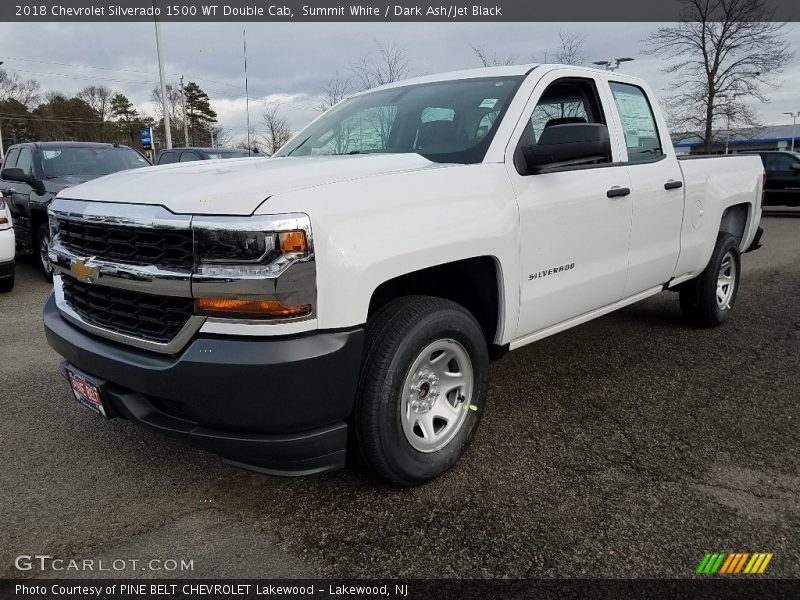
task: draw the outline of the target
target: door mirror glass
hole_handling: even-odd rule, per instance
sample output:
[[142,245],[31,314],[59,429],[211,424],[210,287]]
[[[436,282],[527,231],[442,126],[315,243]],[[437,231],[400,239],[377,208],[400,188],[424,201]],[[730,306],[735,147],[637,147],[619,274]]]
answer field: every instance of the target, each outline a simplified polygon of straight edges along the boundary
[[522,152],[527,166],[530,172],[537,172],[546,167],[550,168],[598,162],[610,162],[611,149],[609,135],[606,125],[595,123],[570,123],[545,127],[536,144],[521,147]]

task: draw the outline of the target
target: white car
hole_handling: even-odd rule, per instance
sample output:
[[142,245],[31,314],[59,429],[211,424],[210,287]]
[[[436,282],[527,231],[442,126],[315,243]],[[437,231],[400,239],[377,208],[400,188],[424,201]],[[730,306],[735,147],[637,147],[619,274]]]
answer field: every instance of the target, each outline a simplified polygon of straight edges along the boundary
[[0,292],[9,292],[13,290],[15,279],[15,235],[10,211],[1,192],[0,193]]
[[214,451],[236,465],[271,473],[308,474],[343,466],[346,452],[355,451],[377,477],[402,485],[421,484],[447,471],[464,452],[486,407],[490,359],[666,290],[678,291],[683,314],[696,326],[720,326],[733,312],[741,274],[740,255],[759,246],[763,168],[757,155],[677,159],[660,107],[645,81],[619,73],[565,65],[527,65],[471,70],[398,82],[354,96],[318,117],[271,158],[183,163],[119,173],[61,191],[50,207],[50,258],[58,276],[44,311],[47,340],[62,357],[74,394],[83,404],[106,416],[119,416]]

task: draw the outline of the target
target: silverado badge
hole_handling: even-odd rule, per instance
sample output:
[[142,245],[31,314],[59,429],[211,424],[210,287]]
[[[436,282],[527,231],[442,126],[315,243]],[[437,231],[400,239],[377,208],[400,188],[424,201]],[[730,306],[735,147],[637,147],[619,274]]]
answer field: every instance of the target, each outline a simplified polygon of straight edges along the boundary
[[87,265],[85,259],[74,259],[70,265],[70,271],[74,277],[83,282],[88,283],[92,283],[92,281],[99,273],[99,267]]

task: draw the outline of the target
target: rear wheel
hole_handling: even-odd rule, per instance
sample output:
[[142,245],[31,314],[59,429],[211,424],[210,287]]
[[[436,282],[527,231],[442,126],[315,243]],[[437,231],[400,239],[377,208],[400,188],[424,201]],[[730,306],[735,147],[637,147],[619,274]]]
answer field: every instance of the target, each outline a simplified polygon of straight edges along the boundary
[[37,235],[37,252],[39,267],[46,281],[52,282],[53,278],[53,268],[49,258],[50,233],[48,227],[45,225],[40,225]]
[[379,478],[402,485],[412,485],[429,481],[451,468],[463,454],[477,426],[484,408],[488,385],[488,354],[484,335],[474,317],[460,305],[443,299],[421,296],[412,296],[397,300],[382,308],[368,324],[366,345],[355,415],[355,432],[360,453],[369,470]]
[[10,275],[12,276],[0,279],[0,293],[5,293],[10,292],[14,289],[15,281],[14,275]]
[[719,234],[716,245],[706,269],[695,279],[680,285],[680,306],[684,315],[692,324],[702,327],[714,327],[722,324],[727,320],[736,300],[740,278],[741,267],[738,243],[732,235],[723,232]]

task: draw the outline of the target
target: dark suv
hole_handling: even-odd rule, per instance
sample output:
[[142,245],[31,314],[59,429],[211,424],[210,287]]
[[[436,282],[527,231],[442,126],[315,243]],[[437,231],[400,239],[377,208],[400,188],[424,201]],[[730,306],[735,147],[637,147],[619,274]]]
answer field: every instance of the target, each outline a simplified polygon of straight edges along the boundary
[[192,147],[190,148],[178,148],[166,149],[159,151],[154,164],[159,165],[180,162],[190,162],[204,160],[211,160],[237,158],[244,158],[250,156],[256,156],[265,157],[269,155],[249,152],[245,149],[202,148]]
[[773,206],[800,206],[800,153],[785,151],[765,151],[757,153],[761,156],[764,165],[766,176],[764,205]]
[[48,260],[49,233],[47,211],[48,205],[59,191],[107,174],[129,169],[150,166],[149,161],[138,152],[126,146],[115,144],[75,142],[34,142],[14,145],[10,147],[0,173],[0,188],[9,207],[14,225],[17,248],[38,250],[39,263],[46,279],[52,280],[52,268]]

